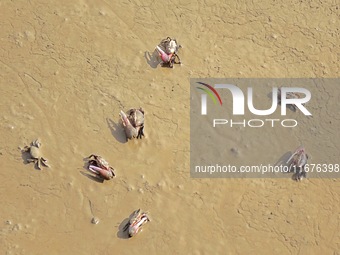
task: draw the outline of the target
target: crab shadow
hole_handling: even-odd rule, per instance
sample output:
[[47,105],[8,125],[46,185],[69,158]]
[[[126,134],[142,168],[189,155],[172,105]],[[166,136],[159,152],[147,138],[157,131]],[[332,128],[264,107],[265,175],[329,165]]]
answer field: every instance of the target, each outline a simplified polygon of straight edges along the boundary
[[89,158],[88,157],[84,157],[86,158],[83,158],[83,163],[84,161],[83,169],[86,171],[79,171],[82,175],[88,178],[93,181],[100,183],[103,183],[104,181],[104,180],[93,175],[89,173],[88,167],[89,163],[88,162]]
[[289,150],[288,152],[287,152],[281,156],[278,160],[274,165],[275,166],[288,166],[288,164],[286,163],[288,159],[289,159],[292,154]]
[[160,63],[159,57],[157,52],[155,49],[151,54],[149,51],[145,51],[144,56],[146,60],[150,67],[155,69]]
[[25,151],[21,150],[21,155],[23,162],[23,164],[27,165],[30,164],[34,165],[34,169],[40,171],[40,170],[37,165],[37,164],[32,162],[28,162],[28,159],[31,159],[30,153]]
[[126,226],[130,219],[131,215],[130,216],[129,218],[125,218],[120,224],[118,228],[117,237],[121,239],[129,239],[128,230],[127,232]]
[[107,120],[106,118],[107,124],[110,129],[111,133],[115,138],[118,142],[122,143],[126,143],[127,141],[126,136],[124,132],[124,129],[122,128],[116,123],[111,119],[107,118]]
[[92,175],[82,171],[79,171],[82,175],[88,178],[93,181],[100,183],[103,183],[104,181],[105,180],[96,177]]

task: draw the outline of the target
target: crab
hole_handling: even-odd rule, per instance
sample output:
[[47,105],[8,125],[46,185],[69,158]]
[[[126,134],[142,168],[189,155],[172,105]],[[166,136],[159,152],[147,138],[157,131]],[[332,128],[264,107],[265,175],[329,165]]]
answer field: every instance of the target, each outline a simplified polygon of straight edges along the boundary
[[112,168],[106,160],[100,156],[93,154],[92,154],[87,158],[89,159],[88,164],[89,162],[88,168],[91,172],[95,173],[97,177],[102,179],[109,180],[115,177],[114,168]]
[[30,146],[25,146],[22,150],[22,152],[27,152],[30,154],[31,158],[28,158],[27,161],[28,163],[33,162],[34,162],[39,170],[41,170],[41,162],[44,166],[49,167],[51,167],[47,164],[47,160],[43,157],[41,156],[40,149],[41,144],[38,139],[37,139],[33,141]]
[[[301,95],[299,93],[293,92],[287,92],[286,95],[287,99],[296,99],[301,98]],[[296,112],[297,108],[297,106],[293,104],[287,104],[287,108],[288,107],[294,112]],[[281,88],[278,88],[278,104],[281,105]],[[304,105],[303,103],[302,105]]]
[[150,221],[150,219],[146,212],[141,212],[141,210],[139,209],[135,211],[134,211],[131,217],[125,226],[124,225],[123,231],[129,230],[128,231],[129,238],[134,236],[140,231],[141,231],[143,225]]
[[121,110],[120,115],[125,132],[127,142],[129,139],[136,138],[140,138],[141,139],[144,134],[144,111],[142,108],[136,109],[137,108],[133,108],[131,109],[125,113]]
[[159,45],[156,46],[156,49],[162,61],[161,65],[164,67],[167,66],[171,68],[173,68],[174,63],[175,64],[181,64],[181,60],[177,54],[179,49],[183,47],[177,43],[176,39],[168,37],[167,38],[162,40]]
[[304,168],[307,163],[308,157],[309,159],[308,153],[307,155],[305,149],[303,146],[299,146],[287,161],[286,164],[288,164],[290,173],[292,171],[292,167],[294,173],[293,178],[298,181],[300,181],[304,178],[306,178],[307,174]]

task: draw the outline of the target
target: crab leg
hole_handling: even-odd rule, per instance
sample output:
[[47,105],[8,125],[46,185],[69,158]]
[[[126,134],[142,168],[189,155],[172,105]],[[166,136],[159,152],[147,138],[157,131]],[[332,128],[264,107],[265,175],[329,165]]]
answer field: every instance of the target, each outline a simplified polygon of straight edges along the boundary
[[34,162],[34,164],[36,160],[32,158],[28,158],[27,161],[29,163]]
[[95,155],[93,154],[92,154],[89,156],[87,157],[90,158],[94,157],[95,159]]
[[29,152],[30,148],[29,146],[26,146],[20,151],[25,152]]
[[[181,61],[179,56],[175,53],[175,57],[174,64],[181,64]],[[178,61],[177,63],[176,61],[176,57]]]
[[144,126],[143,126],[139,129],[137,137],[138,140],[139,138],[142,139],[142,136],[146,136],[144,134]]
[[38,169],[41,170],[41,168],[40,159],[36,159]]
[[47,160],[45,158],[41,157],[41,163],[47,167],[51,167],[47,164]]

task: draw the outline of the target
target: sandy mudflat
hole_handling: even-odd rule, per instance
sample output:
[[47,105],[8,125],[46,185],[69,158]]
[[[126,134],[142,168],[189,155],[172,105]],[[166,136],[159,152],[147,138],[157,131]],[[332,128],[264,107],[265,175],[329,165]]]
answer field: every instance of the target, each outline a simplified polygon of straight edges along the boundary
[[[308,179],[300,183],[288,179],[191,179],[189,173],[189,134],[190,78],[222,77],[339,77],[339,5],[334,1],[271,1],[225,4],[221,1],[84,1],[15,1],[1,0],[0,5],[0,84],[1,88],[0,145],[0,254],[280,254],[340,254],[340,205],[339,201],[340,185],[338,179]],[[306,121],[295,133],[273,134],[280,141],[275,153],[295,148],[301,140],[311,152],[314,160],[325,156],[339,162],[339,104],[324,104],[326,115],[333,120],[320,124],[321,130],[310,131],[310,122]],[[184,47],[179,53],[184,65],[174,69],[156,68],[146,59],[158,42],[166,36],[175,36]],[[140,106],[146,110],[146,139],[126,143],[118,114],[120,110]],[[92,153],[100,154],[116,168],[117,178],[103,184],[86,177],[83,159]],[[136,238],[126,240],[119,230],[128,216],[138,207],[149,211],[152,220]],[[33,164],[26,164],[18,147],[29,144],[34,138],[41,138],[43,155],[50,161],[51,169],[35,170]],[[322,99],[339,102],[339,93],[336,88]],[[242,139],[235,138],[229,148],[242,145]],[[93,215],[101,219],[98,225],[90,224]],[[322,151],[318,150],[318,143],[323,144]]]

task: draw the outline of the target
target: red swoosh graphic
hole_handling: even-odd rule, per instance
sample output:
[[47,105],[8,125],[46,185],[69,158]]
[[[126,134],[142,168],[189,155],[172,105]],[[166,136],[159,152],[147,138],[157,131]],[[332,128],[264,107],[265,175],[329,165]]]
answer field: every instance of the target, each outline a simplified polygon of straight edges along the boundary
[[218,93],[212,86],[202,82],[196,82],[207,87],[214,92],[214,93],[217,97],[220,103],[220,105],[222,105],[222,101]]

